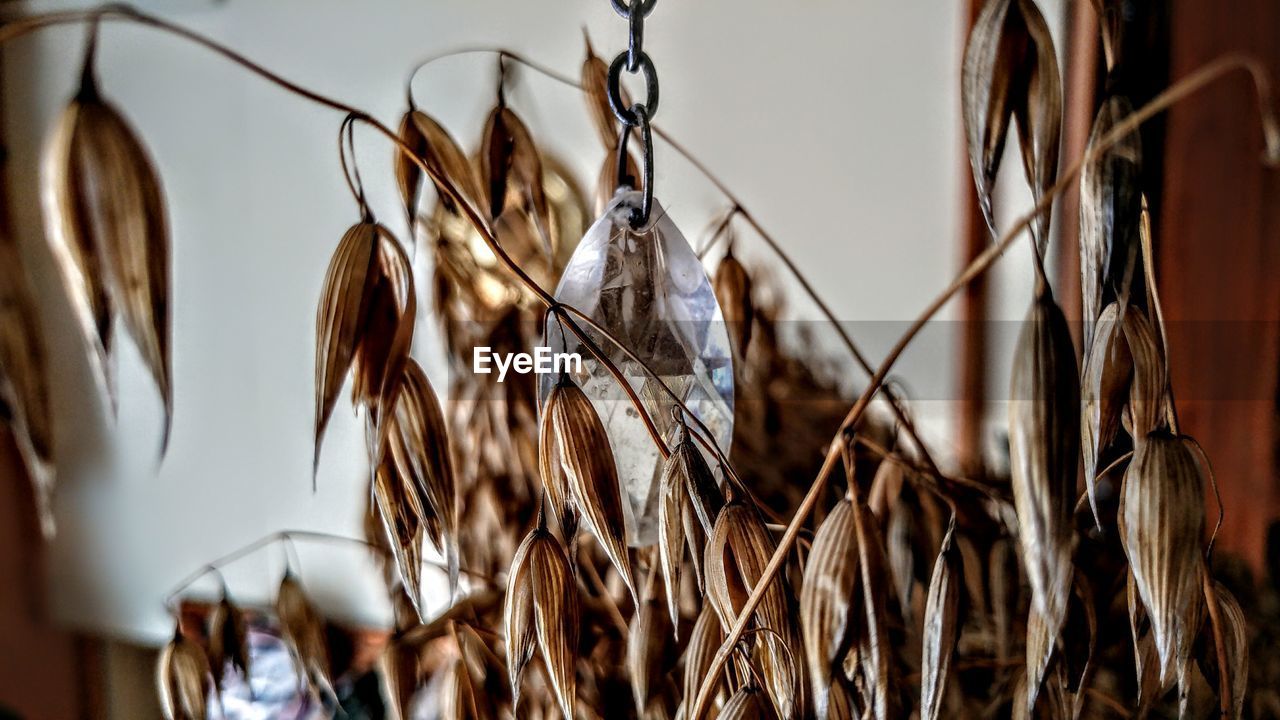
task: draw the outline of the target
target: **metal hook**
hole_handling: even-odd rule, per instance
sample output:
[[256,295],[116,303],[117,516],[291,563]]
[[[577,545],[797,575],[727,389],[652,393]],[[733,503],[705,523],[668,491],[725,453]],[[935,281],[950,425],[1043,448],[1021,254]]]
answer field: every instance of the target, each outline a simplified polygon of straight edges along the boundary
[[630,219],[632,229],[639,229],[647,223],[651,215],[653,199],[653,143],[648,111],[641,103],[632,104],[631,111],[639,120],[638,126],[641,131],[641,139],[643,143],[642,158],[643,185],[637,189],[634,178],[627,173],[628,147],[633,125],[624,124],[617,149],[617,183],[619,187],[629,187],[642,191],[642,205],[638,208],[633,208]]

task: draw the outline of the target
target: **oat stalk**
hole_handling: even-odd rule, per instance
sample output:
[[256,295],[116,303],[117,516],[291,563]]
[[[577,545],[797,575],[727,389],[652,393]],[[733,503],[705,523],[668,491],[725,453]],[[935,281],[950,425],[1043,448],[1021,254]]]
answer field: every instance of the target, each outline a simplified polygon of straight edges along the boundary
[[1191,94],[1235,71],[1243,70],[1252,76],[1259,97],[1262,129],[1266,143],[1264,162],[1272,166],[1280,165],[1280,120],[1276,118],[1267,72],[1258,61],[1246,55],[1229,54],[1209,63],[1172,85],[1100,138],[1093,148],[1072,163],[1027,213],[1023,215],[992,245],[970,263],[922,312],[893,347],[847,415],[831,444],[819,472],[792,518],[764,572],[759,585],[748,599],[705,675],[703,684],[687,715],[690,720],[700,720],[704,715],[714,686],[731,652],[764,595],[763,589],[778,572],[797,537],[801,526],[812,511],[840,457],[842,432],[856,424],[897,360],[928,321],[958,292],[989,269],[1010,245],[1047,210],[1055,198],[1067,189],[1088,161],[1102,153],[1151,118]]
[[[424,172],[463,213],[504,267],[546,307],[565,307],[528,275],[500,244],[493,229],[450,180],[420,157],[391,129],[366,111],[293,82],[233,50],[199,33],[125,5],[107,5],[92,10],[46,13],[15,20],[0,27],[0,44],[43,28],[65,24],[108,21],[127,21],[154,28],[190,41],[215,53],[291,93],[315,103],[346,114],[343,124],[361,122],[375,129]],[[628,392],[637,412],[646,419],[645,423],[655,444],[667,453],[665,443],[648,413],[634,392]],[[629,384],[619,369],[603,353],[595,356],[623,388],[629,390]],[[585,345],[591,348],[593,344],[578,324],[571,319],[564,318],[566,326]],[[352,191],[360,198],[358,187],[353,184]],[[620,345],[620,341],[606,333],[611,341]]]
[[[699,258],[706,252],[736,215],[741,217],[777,257],[830,324],[861,370],[870,378],[874,373],[871,364],[827,303],[822,298],[790,256],[745,206],[740,198],[703,162],[661,126],[653,124],[653,133],[690,164],[728,200],[731,207],[710,242],[698,251]],[[453,57],[470,54],[495,54],[500,60],[509,59],[561,84],[582,92],[588,92],[579,82],[505,48],[491,47],[471,47],[436,54],[418,63],[410,72],[405,88],[410,107],[414,106],[412,85],[419,72],[436,62]],[[901,407],[895,393],[886,389],[885,393],[892,414],[919,451],[924,462],[932,474],[938,477],[941,473],[927,446],[917,433],[914,422]],[[564,307],[585,322],[594,325],[590,318],[569,307]],[[723,453],[709,446],[701,436],[698,441],[723,460]],[[659,379],[659,384],[675,401],[680,402]],[[702,426],[701,430],[709,439],[713,436]],[[695,424],[702,424],[694,415]]]

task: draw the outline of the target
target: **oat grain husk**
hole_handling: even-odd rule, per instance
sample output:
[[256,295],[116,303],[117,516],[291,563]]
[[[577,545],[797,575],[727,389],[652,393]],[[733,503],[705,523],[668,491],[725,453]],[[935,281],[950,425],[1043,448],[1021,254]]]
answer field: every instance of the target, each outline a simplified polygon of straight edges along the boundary
[[386,446],[386,437],[402,384],[416,322],[416,295],[411,261],[399,242],[384,226],[378,225],[378,244],[373,274],[366,289],[370,294],[367,312],[358,329],[358,342],[352,365],[352,384],[353,402],[363,406],[366,412],[366,446],[370,454],[369,460],[371,467],[380,464]]
[[861,499],[854,498],[852,510],[855,534],[857,539],[858,567],[864,616],[863,632],[856,645],[864,688],[864,705],[875,720],[890,720],[900,713],[894,653],[889,634],[889,580],[884,549],[875,516]]
[[613,455],[607,434],[589,399],[570,378],[561,379],[556,389],[557,397],[555,403],[548,403],[557,454],[575,504],[589,522],[591,531],[621,576],[633,598],[637,596],[629,551],[626,540],[620,486]]
[[750,342],[755,311],[751,293],[751,282],[750,277],[742,263],[734,256],[731,244],[728,250],[717,266],[713,281],[713,288],[739,357],[745,357]]
[[558,383],[548,395],[542,408],[538,434],[538,450],[539,468],[546,499],[559,524],[562,538],[572,546],[578,530],[580,517],[560,455],[554,422],[558,406],[565,394]]
[[[739,499],[725,505],[721,510],[706,545],[704,566],[709,604],[715,609],[725,630],[731,627],[761,577],[775,547],[773,539],[757,511]],[[806,679],[801,665],[779,645],[778,637],[787,649],[801,647],[800,633],[790,609],[788,586],[784,577],[775,577],[771,581],[752,617],[752,626],[768,632],[757,633],[765,639],[757,644],[753,659],[768,695],[781,716],[788,717],[803,712]]]
[[714,519],[723,503],[723,498],[712,473],[686,425],[681,424],[673,449],[664,464],[659,487],[659,555],[664,576],[669,611],[678,632],[678,602],[682,564],[686,550],[691,559],[699,591],[704,589],[703,558],[707,534],[713,526]]
[[116,317],[133,339],[157,387],[165,409],[162,452],[167,448],[173,406],[171,340],[170,237],[163,193],[155,166],[133,128],[114,105],[100,95],[91,67],[87,65],[80,91],[62,113],[46,152],[42,180],[43,205],[50,244],[72,303],[73,310],[91,350],[90,358],[100,382],[115,406],[115,385],[111,370],[112,332]]
[[[1121,426],[1122,415],[1128,399],[1133,376],[1133,360],[1126,335],[1123,331],[1119,305],[1110,302],[1101,313],[1094,327],[1094,338],[1087,347],[1081,381],[1081,448],[1086,486],[1091,509],[1096,523],[1101,526],[1097,502],[1096,485],[1099,459],[1115,438]],[[1138,311],[1128,305],[1123,311],[1127,315]]]
[[157,683],[162,711],[167,720],[205,720],[208,716],[208,699],[213,686],[208,659],[200,645],[183,634],[180,625],[175,629],[173,637],[160,653],[157,668]]
[[1187,441],[1164,432],[1157,432],[1146,437],[1136,448],[1134,457],[1124,476],[1120,510],[1120,540],[1129,561],[1137,597],[1148,617],[1159,660],[1161,683],[1167,687],[1189,660],[1199,625],[1201,593],[1203,514],[1204,481],[1201,468]]
[[46,538],[52,538],[56,530],[52,504],[56,481],[56,469],[54,465],[54,441],[46,349],[36,301],[19,248],[14,239],[0,229],[0,420],[10,428],[31,482],[40,529]]
[[373,288],[376,281],[380,233],[373,222],[361,222],[348,229],[341,239],[328,267],[317,315],[315,423],[315,450],[314,467],[318,467],[322,440],[339,393],[356,355],[365,321],[373,300]]
[[806,565],[800,595],[800,617],[807,663],[817,717],[826,718],[829,710],[829,695],[836,663],[842,659],[852,640],[851,635],[860,611],[860,579],[856,535],[854,525],[852,502],[848,498],[840,500],[823,521],[815,536]]
[[[438,121],[423,111],[412,109],[403,116],[399,128],[400,138],[428,168],[448,180],[463,197],[463,201],[477,208],[484,197],[475,168],[456,141]],[[394,154],[394,170],[399,191],[409,219],[416,218],[420,199],[423,174],[420,167],[397,148]],[[454,199],[437,186],[439,202],[449,212],[462,214]]]
[[1218,606],[1222,627],[1222,644],[1225,651],[1227,667],[1221,667],[1216,661],[1213,663],[1221,685],[1220,674],[1225,672],[1227,676],[1227,684],[1230,694],[1230,701],[1227,705],[1230,710],[1230,719],[1238,720],[1244,716],[1249,680],[1249,656],[1250,634],[1249,626],[1244,612],[1234,595],[1220,582],[1213,581],[1212,588]]
[[579,631],[579,617],[578,596],[571,567],[564,549],[550,534],[542,531],[528,549],[528,579],[532,589],[533,618],[538,648],[561,710],[565,717],[574,717]]
[[425,623],[427,615],[421,592],[421,578],[424,532],[422,518],[424,513],[411,485],[393,464],[384,461],[375,471],[372,486],[374,506],[393,556],[401,584],[420,620]]
[[[969,35],[962,64],[962,111],[969,157],[983,214],[992,233],[996,235],[993,202],[995,182],[1011,122],[1016,122],[1025,175],[1033,197],[1038,203],[1056,179],[1062,115],[1062,86],[1056,55],[1048,26],[1033,0],[987,0]],[[1032,224],[1032,235],[1043,252],[1051,215],[1046,211]]]
[[247,622],[243,610],[233,603],[224,590],[223,597],[212,613],[209,631],[209,656],[215,687],[220,692],[228,670],[237,673],[245,682],[249,681],[251,668],[250,651]]
[[438,399],[422,367],[414,359],[406,359],[393,415],[387,434],[391,461],[407,491],[405,495],[422,524],[427,538],[446,557],[451,593],[456,593],[459,573],[459,561],[455,474],[448,428]]
[[960,631],[959,612],[960,593],[958,551],[953,543],[955,528],[950,528],[943,543],[943,548],[936,559],[930,580],[925,607],[921,676],[921,697],[920,714],[921,720],[936,720],[940,715],[951,671],[951,662]]
[[[1142,162],[1141,139],[1137,132],[1132,132],[1084,165],[1080,176],[1079,235],[1082,311],[1084,321],[1085,355],[1089,354],[1096,321],[1101,313],[1104,294],[1109,289],[1119,297],[1128,297],[1139,249],[1138,231],[1141,213],[1140,179]],[[1114,126],[1132,114],[1132,106],[1125,96],[1115,95],[1104,101],[1095,119],[1086,151],[1091,151]]]
[[511,688],[513,710],[519,710],[522,687],[522,678],[525,667],[532,658],[537,646],[536,631],[533,614],[533,592],[530,561],[530,550],[534,543],[543,541],[542,533],[536,530],[525,537],[512,559],[508,573],[508,581],[504,605],[503,626],[508,677]]
[[289,651],[300,681],[314,697],[334,697],[329,653],[325,635],[325,620],[307,597],[298,579],[290,572],[286,572],[278,588],[275,607],[282,638]]
[[533,219],[547,256],[552,256],[554,240],[551,225],[551,213],[544,184],[542,158],[526,125],[511,109],[501,103],[490,112],[484,129],[481,152],[481,185],[487,190],[490,218],[496,221],[510,205],[512,196],[520,198]]
[[1057,637],[1065,617],[1073,572],[1075,486],[1079,459],[1080,405],[1075,356],[1067,323],[1042,274],[1037,279],[1036,296],[1019,336],[1013,363],[1009,409],[1009,439],[1011,480],[1023,561],[1030,582],[1033,602],[1050,641]]

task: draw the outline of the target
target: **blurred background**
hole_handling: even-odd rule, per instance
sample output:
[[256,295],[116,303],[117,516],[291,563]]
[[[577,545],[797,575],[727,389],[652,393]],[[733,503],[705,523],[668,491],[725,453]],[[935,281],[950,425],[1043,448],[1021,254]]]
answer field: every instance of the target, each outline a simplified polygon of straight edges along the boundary
[[[99,48],[100,84],[144,137],[163,179],[172,223],[175,417],[169,453],[158,461],[160,404],[132,347],[122,343],[118,418],[98,400],[41,229],[38,179],[41,153],[50,129],[77,84],[84,29],[56,27],[6,44],[0,54],[0,136],[4,165],[3,215],[25,251],[44,310],[59,450],[58,536],[45,544],[31,519],[30,493],[10,437],[0,434],[0,718],[154,717],[153,652],[173,632],[164,597],[183,577],[212,559],[282,528],[360,536],[365,504],[364,443],[356,418],[340,411],[329,429],[315,493],[311,486],[315,307],[332,247],[357,216],[334,152],[341,116],[290,96],[199,48],[151,30],[117,23],[105,26]],[[858,0],[660,2],[645,39],[663,83],[659,123],[721,178],[785,248],[874,362],[989,237],[976,211],[959,118],[959,60],[978,2]],[[1277,319],[1280,312],[1280,178],[1257,162],[1262,147],[1254,91],[1242,75],[1214,85],[1144,130],[1160,280],[1170,324],[1172,365],[1184,427],[1213,457],[1227,512],[1221,544],[1263,572],[1267,526],[1280,511],[1277,481]],[[294,81],[394,121],[404,109],[408,69],[429,56],[461,47],[503,47],[576,78],[586,32],[606,60],[625,45],[625,26],[605,0],[378,0],[361,4],[331,0],[144,0],[134,4],[206,35]],[[1009,351],[1032,292],[1029,251],[1019,243],[987,279],[953,302],[901,362],[898,373],[936,453],[958,467],[1002,464]],[[1227,11],[1197,0],[1127,4],[1147,33],[1128,78],[1138,101],[1225,51],[1246,51],[1280,72],[1280,6],[1272,0],[1236,0]],[[603,158],[578,92],[515,66],[507,99],[529,125],[541,147],[591,188]],[[1096,20],[1088,1],[1040,0],[1066,73],[1063,165],[1081,154],[1100,91]],[[362,627],[385,628],[391,614],[377,569],[362,549],[297,544],[309,590],[330,614]],[[415,77],[414,98],[473,150],[496,89],[496,57],[467,54],[434,63]],[[660,142],[656,161],[658,197],[695,246],[730,203],[696,169]],[[404,231],[385,141],[360,131],[355,150],[375,211],[399,233]],[[1056,293],[1078,313],[1074,201],[1070,195],[1055,209]],[[285,563],[281,551],[265,551],[229,568],[226,579],[247,604],[268,600]],[[817,326],[822,315],[786,279],[766,248],[747,234],[737,247],[747,264],[775,277],[787,300],[786,319]],[[414,349],[438,388],[448,383],[434,323],[422,322]],[[1006,223],[1031,205],[1017,170],[1003,172],[999,221]],[[79,2],[5,2],[3,17],[93,5]],[[808,351],[848,366],[831,342]],[[866,379],[853,367],[839,370],[851,391]],[[216,598],[215,582],[189,590]],[[1013,141],[1005,167],[1017,168]]]

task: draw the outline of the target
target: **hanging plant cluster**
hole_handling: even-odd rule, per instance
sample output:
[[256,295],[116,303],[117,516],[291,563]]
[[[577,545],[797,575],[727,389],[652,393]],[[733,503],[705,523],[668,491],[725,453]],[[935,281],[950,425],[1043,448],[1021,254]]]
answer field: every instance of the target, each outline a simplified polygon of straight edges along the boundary
[[[214,561],[183,581],[167,598],[167,603],[178,619],[172,640],[162,650],[157,665],[157,683],[165,716],[179,718],[260,716],[264,713],[294,713],[291,717],[306,718],[330,716],[351,703],[343,699],[373,671],[387,680],[397,677],[394,666],[377,667],[394,660],[413,643],[412,634],[356,631],[325,616],[303,588],[296,544],[297,540],[359,545],[360,541],[315,532],[285,531],[271,534],[227,556]],[[234,601],[221,568],[253,553],[279,544],[286,550],[286,568],[270,608],[244,608]],[[179,599],[191,585],[211,575],[221,580],[221,599],[212,606]],[[417,623],[418,611],[404,592],[398,592],[393,598],[396,615],[419,634],[431,626]],[[401,689],[384,681],[382,690],[390,697],[397,697]],[[365,652],[363,645],[377,642],[378,653]]]
[[[986,0],[963,55],[961,106],[975,186],[993,242],[919,317],[876,368],[837,324],[836,329],[869,383],[848,409],[831,378],[783,349],[765,277],[739,261],[737,227],[745,222],[795,272],[793,263],[726,187],[651,120],[657,109],[657,74],[640,41],[655,0],[614,1],[631,31],[631,46],[610,65],[588,51],[577,81],[500,50],[497,99],[470,153],[413,98],[395,131],[361,110],[294,85],[222,46],[157,18],[116,7],[0,26],[0,41],[58,23],[126,19],[188,38],[284,88],[347,116],[339,127],[340,159],[359,215],[334,248],[317,310],[314,463],[318,468],[326,426],[348,380],[364,426],[369,469],[367,543],[382,549],[398,619],[379,663],[389,717],[879,718],[962,716],[1098,718],[1148,715],[1258,717],[1275,692],[1249,684],[1251,620],[1216,573],[1202,498],[1214,475],[1199,445],[1179,430],[1142,179],[1142,121],[1234,69],[1251,72],[1260,90],[1269,158],[1280,161],[1280,136],[1257,64],[1235,57],[1204,68],[1137,110],[1123,94],[1103,99],[1084,157],[1058,169],[1063,86],[1050,33],[1034,0]],[[97,87],[91,38],[81,88],[57,128],[43,175],[49,233],[94,368],[110,397],[116,321],[138,345],[171,417],[169,242],[159,181],[140,141]],[[887,375],[921,328],[957,292],[985,271],[1025,232],[1033,248],[1034,296],[1014,352],[1009,420],[1009,477],[942,471]],[[32,471],[44,526],[52,532],[53,443],[36,308],[11,240],[0,239],[0,362],[0,404]],[[225,592],[206,633],[176,633],[160,659],[160,690],[169,718],[214,718],[226,677],[254,672],[243,615]],[[534,69],[582,91],[605,154],[592,205],[505,98],[516,67]],[[726,245],[712,278],[653,196],[654,136],[691,160],[730,201],[704,246]],[[342,703],[322,618],[291,571],[280,584],[274,611],[302,687],[335,713]],[[1044,266],[1053,202],[1079,176],[1083,370]],[[395,146],[395,178],[413,238],[399,239],[372,215],[355,161],[355,129],[369,127]],[[411,350],[418,309],[412,253],[432,257],[431,295],[455,378],[443,405]],[[518,352],[540,343],[583,353],[583,369],[498,380],[469,371],[472,347]],[[1009,134],[1016,133],[1035,209],[1005,229],[996,222],[993,191]],[[422,587],[431,549],[444,556],[452,607],[433,619]],[[1108,68],[1120,54],[1114,3],[1099,0]],[[621,71],[644,75],[647,96],[636,103],[617,84]]]
[[[165,410],[161,454],[168,445],[173,403],[170,322],[169,234],[160,181],[146,148],[116,106],[101,95],[95,73],[96,29],[90,35],[79,89],[60,117],[48,145],[41,174],[41,189],[48,240],[75,317],[87,346],[89,364],[113,411],[116,407],[115,354],[118,327],[122,326],[135,343],[155,382]],[[0,405],[15,435],[33,485],[40,525],[47,538],[56,531],[51,504],[55,483],[54,442],[45,354],[34,298],[14,241],[5,237],[3,329],[0,333]]]

